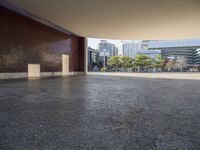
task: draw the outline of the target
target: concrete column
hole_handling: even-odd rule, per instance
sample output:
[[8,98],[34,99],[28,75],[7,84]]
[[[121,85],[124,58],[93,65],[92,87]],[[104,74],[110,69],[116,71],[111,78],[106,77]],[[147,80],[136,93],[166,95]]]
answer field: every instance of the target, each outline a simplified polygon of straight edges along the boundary
[[88,72],[88,38],[86,36],[85,41],[85,48],[84,46],[85,50],[85,65],[84,63],[85,67],[85,74],[89,73]]
[[69,55],[62,55],[62,72],[63,76],[69,75]]
[[35,78],[40,78],[40,64],[28,64],[28,78],[34,79]]

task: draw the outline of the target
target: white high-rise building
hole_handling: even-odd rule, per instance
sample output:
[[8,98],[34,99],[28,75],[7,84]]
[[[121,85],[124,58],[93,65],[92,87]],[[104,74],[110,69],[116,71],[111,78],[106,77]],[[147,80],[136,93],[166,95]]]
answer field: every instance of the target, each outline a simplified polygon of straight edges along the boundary
[[132,58],[136,56],[137,55],[137,51],[141,50],[142,48],[142,41],[134,41],[130,42],[125,42],[123,45],[123,56],[131,57]]
[[98,49],[100,53],[100,57],[103,53],[103,56],[105,52],[106,54],[106,56],[110,57],[118,55],[118,49],[115,45],[115,44],[110,43],[105,40],[101,40],[98,46]]

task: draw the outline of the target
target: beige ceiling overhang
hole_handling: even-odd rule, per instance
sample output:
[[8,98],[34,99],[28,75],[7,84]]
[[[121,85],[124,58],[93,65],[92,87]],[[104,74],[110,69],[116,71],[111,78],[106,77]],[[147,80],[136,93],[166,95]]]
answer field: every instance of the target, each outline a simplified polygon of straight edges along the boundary
[[123,39],[135,39],[139,40],[156,39],[181,39],[200,38],[200,0],[7,0],[10,2],[20,7],[61,27],[81,36],[88,37]]

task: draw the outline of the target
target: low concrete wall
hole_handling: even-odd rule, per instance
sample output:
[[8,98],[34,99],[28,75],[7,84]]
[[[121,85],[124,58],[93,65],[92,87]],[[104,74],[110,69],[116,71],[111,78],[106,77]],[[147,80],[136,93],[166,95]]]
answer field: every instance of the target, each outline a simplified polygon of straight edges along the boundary
[[110,73],[109,71],[109,73],[107,72],[103,73],[99,72],[88,72],[87,75],[93,75],[110,76],[114,76],[131,77],[135,77],[146,78],[150,78],[167,79],[181,79],[196,80],[200,80],[200,73],[164,73],[166,72],[160,73],[128,73],[114,72]]
[[15,79],[24,78],[28,78],[28,73],[0,73],[0,79]]
[[[0,73],[0,80],[7,79],[17,79],[24,78],[28,78],[28,73]],[[60,77],[58,76],[62,77],[63,76],[62,72],[41,72],[40,75],[41,78],[50,77],[58,77],[56,76]],[[74,76],[81,75],[85,75],[85,72],[69,72],[69,74],[65,76]]]
[[62,76],[62,72],[41,72],[40,75],[42,77],[51,77],[58,76]]
[[76,76],[79,75],[77,76],[82,75],[86,75],[86,73],[84,72],[71,72],[70,71],[69,76]]

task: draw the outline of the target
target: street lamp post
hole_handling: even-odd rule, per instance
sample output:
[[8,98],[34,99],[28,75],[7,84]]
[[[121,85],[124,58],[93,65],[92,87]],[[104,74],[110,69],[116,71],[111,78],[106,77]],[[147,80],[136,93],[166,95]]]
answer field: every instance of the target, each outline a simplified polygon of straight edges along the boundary
[[106,49],[103,49],[104,55],[103,59],[104,57],[104,62],[103,66],[106,67],[106,57],[105,59],[106,55],[105,52],[106,54]]

